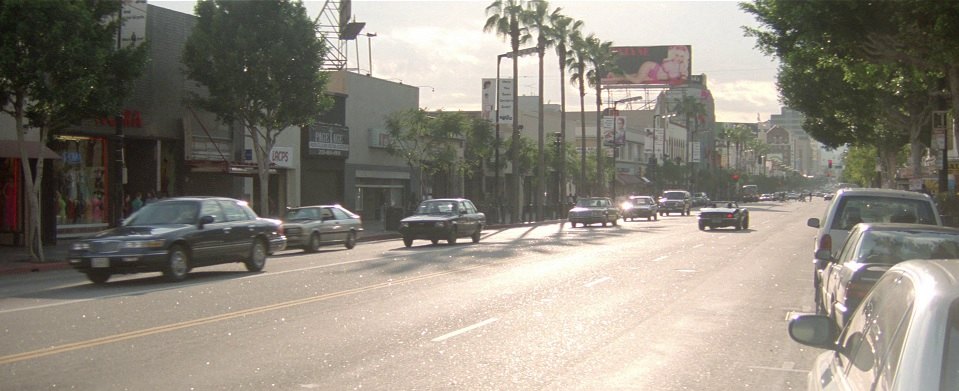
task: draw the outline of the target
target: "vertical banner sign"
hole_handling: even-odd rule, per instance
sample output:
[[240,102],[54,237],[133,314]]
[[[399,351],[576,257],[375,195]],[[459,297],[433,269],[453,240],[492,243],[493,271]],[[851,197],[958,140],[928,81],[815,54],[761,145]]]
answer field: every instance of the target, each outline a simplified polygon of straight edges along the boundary
[[121,5],[122,25],[120,29],[120,36],[121,46],[125,48],[137,45],[145,41],[146,33],[147,0],[121,0]]
[[701,146],[700,141],[693,141],[691,144],[692,151],[691,152],[691,161],[694,163],[700,163],[701,161]]
[[616,147],[625,145],[625,136],[626,118],[621,116],[604,116],[602,119],[603,142],[604,146]]
[[481,103],[482,107],[482,118],[485,120],[492,121],[495,115],[496,91],[496,79],[490,78],[484,78],[482,81],[482,87],[481,91],[482,97]]
[[513,79],[499,79],[499,115],[498,122],[501,124],[511,124],[513,120],[513,95],[514,83]]

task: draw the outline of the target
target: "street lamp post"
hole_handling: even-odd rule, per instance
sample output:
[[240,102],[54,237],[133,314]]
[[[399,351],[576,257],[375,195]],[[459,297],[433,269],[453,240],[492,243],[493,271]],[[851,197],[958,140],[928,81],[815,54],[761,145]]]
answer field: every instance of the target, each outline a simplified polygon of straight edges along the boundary
[[501,143],[500,126],[500,69],[501,61],[505,54],[497,55],[496,91],[495,106],[496,104],[495,115],[495,151],[494,164],[495,168],[494,187],[494,198],[496,202],[496,221],[501,223],[502,215],[502,198],[500,192],[500,147]]

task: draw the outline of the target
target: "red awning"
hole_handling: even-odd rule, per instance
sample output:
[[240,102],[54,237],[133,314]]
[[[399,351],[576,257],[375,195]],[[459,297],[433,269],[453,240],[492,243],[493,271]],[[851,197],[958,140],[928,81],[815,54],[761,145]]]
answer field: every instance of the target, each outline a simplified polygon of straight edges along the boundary
[[37,141],[28,141],[20,142],[16,140],[0,140],[0,158],[21,158],[21,149],[26,150],[27,158],[34,159],[41,157],[44,159],[60,159],[61,157],[54,151]]

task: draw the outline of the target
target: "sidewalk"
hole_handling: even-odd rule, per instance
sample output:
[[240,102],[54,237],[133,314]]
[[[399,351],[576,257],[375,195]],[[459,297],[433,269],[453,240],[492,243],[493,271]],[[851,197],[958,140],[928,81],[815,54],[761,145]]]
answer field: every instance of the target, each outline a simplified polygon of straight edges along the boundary
[[[68,250],[74,240],[59,240],[56,245],[45,245],[42,251],[46,262],[31,262],[26,247],[0,247],[0,275],[4,275],[65,269],[70,268],[66,261]],[[364,231],[357,242],[365,242],[399,238],[399,232],[385,230],[382,221],[364,221]],[[536,225],[554,223],[562,220],[547,220],[541,222],[495,225],[487,226],[486,229],[505,228],[528,225]]]

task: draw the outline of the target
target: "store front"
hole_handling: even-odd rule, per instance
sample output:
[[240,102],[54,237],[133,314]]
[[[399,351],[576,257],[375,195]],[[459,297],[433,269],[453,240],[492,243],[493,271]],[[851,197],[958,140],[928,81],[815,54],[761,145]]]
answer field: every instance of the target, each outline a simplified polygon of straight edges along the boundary
[[52,150],[42,145],[38,142],[23,142],[22,144],[15,140],[0,140],[0,245],[15,246],[20,246],[24,244],[24,234],[27,224],[26,187],[21,160],[21,150],[25,151],[32,169],[36,176],[36,159],[41,157],[46,160],[47,165],[57,161],[60,157]]
[[54,200],[57,206],[56,219],[58,239],[77,237],[107,228],[109,220],[109,205],[111,194],[110,176],[108,171],[110,157],[108,140],[104,137],[68,136],[57,136],[49,145],[62,159],[52,161],[51,173],[54,185]]

